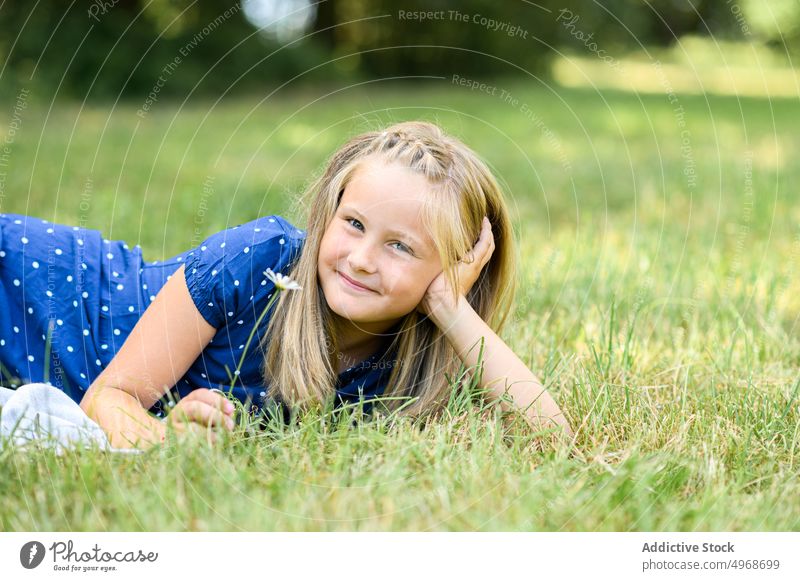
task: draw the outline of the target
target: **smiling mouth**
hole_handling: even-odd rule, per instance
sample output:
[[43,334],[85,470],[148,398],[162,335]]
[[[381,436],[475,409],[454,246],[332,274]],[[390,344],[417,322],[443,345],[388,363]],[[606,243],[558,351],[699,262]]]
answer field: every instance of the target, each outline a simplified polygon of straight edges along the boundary
[[373,290],[363,286],[350,279],[345,275],[337,271],[338,276],[344,285],[355,290],[363,292],[375,292]]

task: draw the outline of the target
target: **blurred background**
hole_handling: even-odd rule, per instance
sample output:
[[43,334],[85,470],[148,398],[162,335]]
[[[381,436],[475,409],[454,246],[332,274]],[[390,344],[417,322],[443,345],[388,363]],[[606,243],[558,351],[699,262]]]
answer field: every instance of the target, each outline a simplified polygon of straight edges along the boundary
[[[542,76],[578,83],[560,61],[571,56],[596,57],[587,66],[623,59],[644,63],[692,64],[693,69],[712,72],[714,67],[788,67],[800,46],[800,4],[795,0],[612,0],[600,3],[588,0],[491,2],[472,0],[326,0],[318,2],[307,0],[101,0],[77,2],[42,0],[34,3],[5,2],[0,10],[0,55],[3,61],[3,89],[35,82],[42,95],[88,99],[139,98],[149,93],[164,67],[177,56],[187,55],[160,90],[160,96],[211,95],[269,91],[288,83],[292,85],[434,75],[478,74],[483,77]],[[714,89],[725,91],[724,84],[714,79]]]

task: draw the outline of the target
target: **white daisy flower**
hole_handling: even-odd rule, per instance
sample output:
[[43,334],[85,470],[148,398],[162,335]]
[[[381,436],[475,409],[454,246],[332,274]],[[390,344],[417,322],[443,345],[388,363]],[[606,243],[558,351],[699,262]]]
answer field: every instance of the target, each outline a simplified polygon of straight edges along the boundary
[[290,278],[279,273],[275,273],[269,268],[262,273],[280,290],[302,290],[302,287],[295,281]]

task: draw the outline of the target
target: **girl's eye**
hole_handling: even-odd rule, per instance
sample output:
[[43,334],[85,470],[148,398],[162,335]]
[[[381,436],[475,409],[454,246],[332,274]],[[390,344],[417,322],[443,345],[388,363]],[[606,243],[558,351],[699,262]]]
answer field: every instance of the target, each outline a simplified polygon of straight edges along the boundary
[[363,228],[363,225],[357,219],[351,218],[346,218],[345,220],[352,225],[355,223],[359,225],[361,227],[356,226],[357,229],[359,229]]
[[391,244],[394,245],[398,245],[400,250],[407,253],[410,253],[410,249],[402,243],[400,242],[395,242]]
[[[363,225],[360,221],[354,218],[345,218],[346,222],[358,230],[363,230]],[[391,244],[396,247],[395,248],[409,254],[413,254],[410,248],[401,242],[395,242]]]

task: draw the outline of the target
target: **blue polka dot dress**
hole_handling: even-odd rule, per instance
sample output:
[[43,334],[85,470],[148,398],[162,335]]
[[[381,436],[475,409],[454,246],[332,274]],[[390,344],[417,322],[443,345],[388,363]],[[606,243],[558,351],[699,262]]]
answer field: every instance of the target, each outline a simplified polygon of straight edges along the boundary
[[[145,261],[140,247],[106,239],[96,230],[51,223],[35,217],[0,213],[0,384],[8,385],[13,377],[25,383],[42,382],[58,387],[78,403],[95,378],[108,365],[146,309],[169,278],[184,264],[187,287],[195,305],[205,320],[218,331],[180,381],[150,411],[162,416],[169,404],[197,388],[215,388],[230,392],[244,403],[261,407],[266,393],[260,369],[264,357],[258,347],[271,315],[264,316],[248,346],[248,337],[275,290],[265,274],[267,268],[286,274],[301,253],[306,233],[279,216],[268,216],[212,234],[198,246],[165,261]],[[339,375],[336,388],[338,403],[372,399],[382,393],[393,363],[392,353],[384,349]]]

